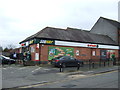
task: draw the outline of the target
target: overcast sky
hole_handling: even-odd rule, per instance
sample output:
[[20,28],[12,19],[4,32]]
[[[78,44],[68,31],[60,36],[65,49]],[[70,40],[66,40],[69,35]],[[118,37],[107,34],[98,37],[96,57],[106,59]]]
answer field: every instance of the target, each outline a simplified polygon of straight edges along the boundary
[[90,30],[95,23],[99,18],[100,16],[111,19],[118,20],[118,1],[120,0],[0,0],[0,45],[5,47],[9,44],[12,44],[17,46],[18,48],[19,46],[19,42],[23,40],[29,36],[41,30],[47,26],[53,27],[66,29],[67,27],[83,29],[88,30]]

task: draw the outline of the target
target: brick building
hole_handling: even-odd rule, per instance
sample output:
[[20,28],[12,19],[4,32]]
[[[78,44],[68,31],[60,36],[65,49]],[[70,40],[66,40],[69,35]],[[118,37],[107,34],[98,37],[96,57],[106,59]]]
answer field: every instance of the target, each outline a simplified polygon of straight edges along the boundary
[[[74,28],[60,29],[59,28],[47,27],[33,35],[27,38],[21,42],[20,43],[22,47],[22,51],[23,53],[28,52],[30,52],[31,56],[31,61],[35,62],[36,63],[46,63],[53,58],[63,55],[66,56],[70,56],[74,57],[78,59],[87,60],[91,59],[94,60],[105,60],[112,57],[110,56],[113,54],[115,54],[116,59],[117,58],[119,57],[118,53],[119,47],[118,42],[119,44],[118,35],[118,31],[120,31],[116,25],[120,24],[119,22],[100,17],[100,18],[90,31],[82,30]],[[111,31],[108,31],[109,30]],[[115,35],[112,35],[113,34]]]
[[106,35],[110,37],[111,39],[115,41],[115,42],[119,47],[119,53],[118,51],[119,54],[118,59],[120,62],[120,22],[113,20],[102,17],[101,16],[95,24],[90,31],[91,33],[98,34]]

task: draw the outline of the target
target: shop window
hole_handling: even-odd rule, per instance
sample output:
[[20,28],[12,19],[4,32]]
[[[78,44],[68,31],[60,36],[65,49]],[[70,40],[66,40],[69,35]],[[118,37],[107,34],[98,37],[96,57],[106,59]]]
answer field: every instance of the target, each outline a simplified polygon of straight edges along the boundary
[[92,56],[96,56],[96,51],[92,51]]
[[107,50],[101,50],[100,52],[102,53],[100,55],[102,56],[100,56],[102,60],[105,60],[107,57]]
[[101,54],[102,56],[106,56],[106,52],[102,52]]
[[79,50],[76,50],[76,56],[79,56]]
[[35,48],[33,47],[32,46],[30,50],[32,51],[30,52],[35,52]]

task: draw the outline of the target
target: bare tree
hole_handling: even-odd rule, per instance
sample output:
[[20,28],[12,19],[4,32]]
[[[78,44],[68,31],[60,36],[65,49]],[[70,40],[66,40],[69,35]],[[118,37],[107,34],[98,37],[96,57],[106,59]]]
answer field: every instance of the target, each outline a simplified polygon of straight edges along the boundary
[[8,44],[7,47],[9,49],[15,49],[16,47],[16,46],[12,44]]

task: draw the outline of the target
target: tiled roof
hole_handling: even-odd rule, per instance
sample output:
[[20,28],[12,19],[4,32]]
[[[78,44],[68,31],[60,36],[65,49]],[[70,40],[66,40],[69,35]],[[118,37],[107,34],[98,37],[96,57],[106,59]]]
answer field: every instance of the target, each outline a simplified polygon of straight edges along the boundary
[[71,28],[64,29],[49,27],[48,27],[44,28],[44,29],[29,37],[22,41],[23,42],[27,41],[34,38],[43,38],[52,39],[59,40],[68,41],[83,42],[95,43],[104,44],[109,44],[116,45],[116,43],[109,37],[105,35],[95,34],[91,33],[88,31],[83,30],[79,29]]

